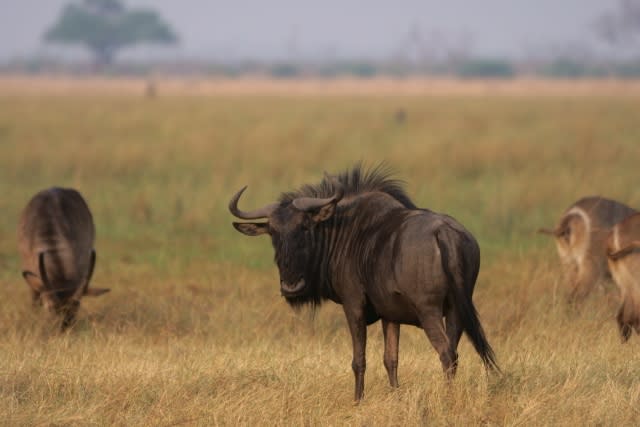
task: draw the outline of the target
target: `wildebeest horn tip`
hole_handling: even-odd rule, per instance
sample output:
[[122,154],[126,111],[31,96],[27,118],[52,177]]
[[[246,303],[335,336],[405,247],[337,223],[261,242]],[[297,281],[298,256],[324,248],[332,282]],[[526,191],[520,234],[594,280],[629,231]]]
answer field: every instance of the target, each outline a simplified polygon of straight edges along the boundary
[[277,208],[278,204],[274,203],[253,211],[247,212],[241,211],[237,206],[239,199],[248,186],[245,186],[238,191],[231,199],[228,206],[231,213],[235,216],[241,219],[256,219],[268,217],[273,211]]
[[334,188],[334,194],[330,197],[325,198],[307,197],[301,197],[297,198],[292,201],[293,206],[302,211],[307,211],[320,208],[330,203],[337,203],[344,197],[344,189],[341,183],[336,179],[325,172],[325,180],[333,184]]

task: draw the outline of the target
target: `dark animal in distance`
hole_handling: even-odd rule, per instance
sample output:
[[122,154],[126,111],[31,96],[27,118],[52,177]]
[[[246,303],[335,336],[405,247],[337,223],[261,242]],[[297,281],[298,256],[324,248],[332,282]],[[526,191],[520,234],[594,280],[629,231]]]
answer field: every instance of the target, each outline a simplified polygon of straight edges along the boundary
[[620,202],[596,196],[581,198],[567,209],[554,229],[540,229],[539,232],[554,236],[557,249],[567,279],[570,287],[569,301],[574,302],[584,299],[596,286],[601,281],[610,277],[606,254],[606,239],[614,225],[636,211]]
[[640,334],[640,212],[628,217],[614,226],[607,240],[607,250],[608,264],[613,278],[620,292],[621,304],[617,314],[617,324],[624,343],[628,340],[633,330]]
[[233,222],[237,230],[249,236],[270,235],[280,276],[280,292],[292,307],[308,304],[314,307],[328,299],[342,305],[352,337],[353,352],[352,367],[355,378],[355,400],[363,398],[367,326],[381,319],[385,345],[383,358],[391,386],[397,387],[398,346],[400,324],[414,325],[422,328],[438,354],[444,370],[449,378],[455,375],[458,362],[457,348],[461,335],[465,331],[486,367],[498,370],[494,354],[485,336],[472,300],[472,294],[479,270],[480,252],[476,239],[452,217],[416,207],[403,190],[400,182],[389,178],[389,174],[380,168],[365,172],[358,166],[334,178],[327,177],[318,185],[305,185],[298,191],[283,194],[277,202],[250,212],[240,211],[238,201],[246,186],[233,196],[229,205],[230,212],[236,217],[247,220],[265,218],[265,222]]
[[398,124],[402,124],[406,122],[407,118],[407,113],[405,109],[403,108],[399,108],[395,111],[394,118],[396,123]]
[[62,330],[73,324],[80,303],[80,298],[85,295],[96,296],[105,293],[109,289],[88,288],[95,265],[96,253],[94,249],[95,229],[92,215],[84,199],[76,190],[55,187],[38,192],[28,203],[21,215],[18,228],[18,244],[22,262],[22,274],[31,290],[32,300],[35,305],[43,305],[51,312],[62,316]]

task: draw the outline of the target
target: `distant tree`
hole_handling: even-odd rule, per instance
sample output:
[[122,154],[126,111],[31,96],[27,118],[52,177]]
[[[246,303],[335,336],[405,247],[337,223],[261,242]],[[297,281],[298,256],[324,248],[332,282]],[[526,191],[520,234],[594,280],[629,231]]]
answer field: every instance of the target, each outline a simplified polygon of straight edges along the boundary
[[298,76],[300,72],[299,68],[295,65],[291,63],[287,62],[277,63],[272,66],[270,70],[270,73],[273,77],[278,78],[286,79],[287,78],[293,78]]
[[98,65],[108,65],[112,63],[117,52],[123,48],[140,43],[148,43],[169,44],[177,42],[178,38],[171,28],[160,17],[155,11],[143,9],[127,9],[120,0],[83,0],[79,3],[72,3],[65,6],[58,20],[43,36],[45,41],[67,44],[81,44],[87,47],[93,54]]
[[484,59],[469,59],[457,65],[455,71],[458,76],[466,78],[510,78],[515,75],[515,71],[511,63],[505,59],[495,59],[488,58]]
[[570,57],[559,57],[552,60],[546,64],[544,66],[540,71],[544,76],[556,78],[568,78],[573,79],[587,77],[593,77],[598,75],[598,71],[594,67],[587,62],[578,60]]
[[640,39],[640,0],[619,0],[617,10],[603,14],[596,21],[595,26],[597,34],[606,42],[612,45],[625,46],[637,46]]

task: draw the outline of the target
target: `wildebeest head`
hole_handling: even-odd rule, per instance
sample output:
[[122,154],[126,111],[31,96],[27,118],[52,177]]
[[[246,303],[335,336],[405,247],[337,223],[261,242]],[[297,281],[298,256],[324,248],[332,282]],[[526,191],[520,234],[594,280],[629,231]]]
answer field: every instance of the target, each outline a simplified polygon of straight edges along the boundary
[[335,193],[329,198],[299,197],[289,202],[273,203],[256,210],[248,212],[242,211],[237,206],[239,199],[247,187],[246,186],[236,193],[229,203],[229,210],[236,217],[247,220],[266,218],[267,222],[233,222],[234,227],[240,232],[249,236],[256,236],[264,234],[270,234],[275,253],[275,260],[279,269],[281,294],[289,300],[303,296],[309,292],[308,286],[310,281],[315,279],[312,276],[311,230],[318,224],[329,219],[334,215],[337,203],[341,200],[344,194],[342,186],[334,181]]
[[64,329],[69,326],[74,320],[80,305],[80,298],[84,296],[99,296],[109,291],[109,289],[99,288],[89,288],[87,285],[91,278],[95,262],[95,252],[92,250],[90,261],[89,271],[87,277],[82,277],[80,281],[72,280],[68,280],[63,277],[56,277],[54,268],[54,276],[48,274],[45,264],[46,252],[41,252],[38,257],[38,273],[26,270],[22,272],[24,278],[37,296],[36,302],[43,305],[50,313],[62,316],[62,328]]

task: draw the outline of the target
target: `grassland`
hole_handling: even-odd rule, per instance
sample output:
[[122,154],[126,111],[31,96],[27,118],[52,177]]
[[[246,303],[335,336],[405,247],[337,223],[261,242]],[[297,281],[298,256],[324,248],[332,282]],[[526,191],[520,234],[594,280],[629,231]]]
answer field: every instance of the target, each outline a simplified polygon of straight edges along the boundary
[[[610,284],[576,308],[564,304],[565,289],[552,242],[534,233],[539,226],[550,226],[567,206],[582,195],[603,194],[639,207],[640,111],[634,90],[561,91],[540,93],[535,89],[498,94],[474,90],[394,96],[387,91],[304,92],[252,91],[172,94],[146,98],[136,91],[51,91],[38,95],[26,81],[11,82],[0,97],[0,424],[8,425],[578,425],[639,425],[640,417],[640,336],[623,345],[619,343],[614,318],[618,296]],[[369,327],[365,401],[354,406],[350,340],[340,307],[328,303],[315,315],[292,312],[279,295],[277,273],[268,239],[251,239],[234,232],[226,205],[234,191],[248,183],[242,207],[267,204],[284,191],[321,178],[323,170],[340,171],[361,160],[372,165],[384,160],[399,173],[417,204],[454,215],[478,237],[484,256],[474,300],[505,375],[487,376],[467,339],[462,338],[459,375],[450,387],[444,380],[438,359],[419,328],[401,328],[399,390],[389,388],[383,366],[380,326]],[[93,211],[98,231],[95,286],[111,287],[111,294],[84,301],[75,329],[59,335],[46,315],[30,308],[27,287],[20,278],[15,239],[17,216],[33,192],[52,185],[75,186],[85,195]],[[397,109],[407,112],[402,124],[394,119]]]

